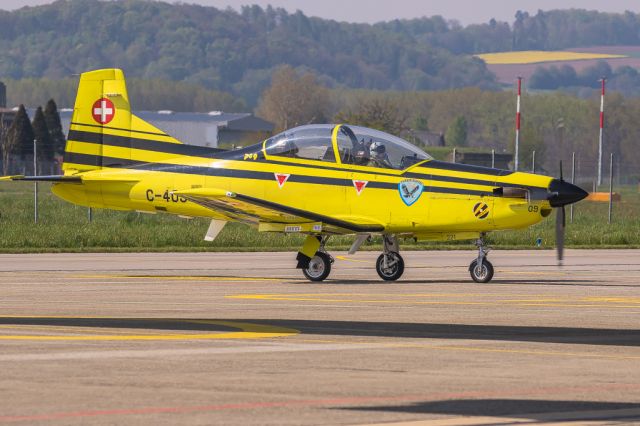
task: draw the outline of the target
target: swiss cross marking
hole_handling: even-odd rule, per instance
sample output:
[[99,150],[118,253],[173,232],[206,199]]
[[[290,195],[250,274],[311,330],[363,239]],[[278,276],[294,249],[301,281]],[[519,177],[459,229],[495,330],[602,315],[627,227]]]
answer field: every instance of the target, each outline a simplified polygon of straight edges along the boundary
[[112,101],[106,98],[101,98],[96,101],[93,105],[92,110],[92,115],[95,121],[101,124],[108,124],[114,118],[115,114],[115,107]]

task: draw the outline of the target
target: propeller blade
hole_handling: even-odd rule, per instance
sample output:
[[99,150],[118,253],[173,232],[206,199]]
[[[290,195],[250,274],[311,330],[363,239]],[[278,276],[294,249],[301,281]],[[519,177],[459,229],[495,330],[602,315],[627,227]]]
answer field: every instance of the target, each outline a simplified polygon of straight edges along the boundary
[[566,221],[564,205],[563,207],[557,209],[556,218],[556,245],[558,265],[561,266],[563,260],[564,242],[564,238]]
[[563,176],[563,170],[562,161],[561,159],[559,163],[560,171],[560,181],[562,182],[564,181]]

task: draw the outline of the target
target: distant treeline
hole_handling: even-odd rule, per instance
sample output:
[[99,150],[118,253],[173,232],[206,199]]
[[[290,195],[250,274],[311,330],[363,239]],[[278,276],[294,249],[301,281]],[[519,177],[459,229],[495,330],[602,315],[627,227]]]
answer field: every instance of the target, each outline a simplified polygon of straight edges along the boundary
[[297,68],[313,70],[326,84],[381,89],[440,89],[465,86],[495,87],[494,78],[482,61],[466,56],[457,56],[443,48],[428,43],[421,37],[402,34],[383,26],[349,23],[308,17],[300,12],[291,14],[282,9],[252,7],[243,7],[241,12],[191,5],[134,0],[118,1],[69,0],[38,7],[0,12],[0,78],[16,79],[42,77],[57,79],[88,70],[104,67],[122,67],[129,76],[146,78],[195,82],[211,89],[230,91],[253,103],[268,84],[274,68],[285,63]]
[[535,70],[528,83],[528,87],[532,89],[548,90],[567,89],[581,96],[589,96],[591,89],[600,87],[599,80],[603,77],[607,79],[607,85],[610,90],[617,91],[625,94],[625,96],[636,96],[640,95],[640,74],[637,69],[629,66],[623,66],[613,70],[609,64],[605,61],[599,61],[598,63],[579,72],[569,65],[545,67],[539,67]]
[[[219,111],[234,112],[242,112],[250,109],[242,99],[229,93],[207,89],[192,83],[153,79],[127,78],[127,85],[132,108],[136,110],[167,110],[197,112]],[[60,80],[40,79],[4,80],[7,87],[7,104],[11,107],[21,104],[32,107],[43,104],[49,99],[55,99],[60,108],[72,108],[74,104],[78,82],[78,78],[66,78]]]
[[516,12],[514,23],[499,22],[493,19],[484,24],[473,24],[465,27],[439,16],[408,20],[397,20],[374,25],[389,32],[420,41],[449,51],[455,54],[473,54],[477,53],[525,50],[555,50],[573,47],[585,47],[603,45],[640,45],[640,15],[628,11],[623,14],[608,13],[578,9],[544,11],[540,10],[534,15],[521,11]]
[[130,77],[191,82],[212,89],[232,93],[253,106],[270,81],[272,72],[280,65],[287,64],[301,71],[312,70],[327,86],[336,87],[403,90],[436,90],[473,86],[489,89],[496,88],[495,78],[482,61],[469,56],[475,53],[530,49],[556,49],[579,46],[627,44],[640,44],[640,17],[635,13],[614,14],[574,10],[540,11],[534,15],[518,11],[512,24],[492,20],[488,23],[463,26],[439,16],[408,20],[395,20],[372,25],[350,23],[311,17],[270,7],[246,6],[240,12],[186,4],[172,4],[139,0],[116,1],[61,0],[49,5],[0,12],[0,79],[48,78],[60,79],[88,70],[105,67],[122,67]]

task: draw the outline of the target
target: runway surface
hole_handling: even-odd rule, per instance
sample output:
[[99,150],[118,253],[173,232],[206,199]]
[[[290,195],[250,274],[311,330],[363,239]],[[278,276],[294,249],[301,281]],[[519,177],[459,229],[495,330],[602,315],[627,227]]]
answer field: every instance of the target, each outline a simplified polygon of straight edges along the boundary
[[337,258],[330,279],[320,285],[303,280],[291,253],[66,254],[0,255],[0,423],[49,424],[383,424],[430,425],[527,424],[575,421],[584,424],[640,424],[640,250],[568,250],[564,268],[557,268],[552,251],[494,251],[489,255],[497,271],[492,284],[471,283],[467,268],[475,252],[403,252],[407,269],[401,281],[387,284],[378,278],[373,265],[379,253],[333,253]]

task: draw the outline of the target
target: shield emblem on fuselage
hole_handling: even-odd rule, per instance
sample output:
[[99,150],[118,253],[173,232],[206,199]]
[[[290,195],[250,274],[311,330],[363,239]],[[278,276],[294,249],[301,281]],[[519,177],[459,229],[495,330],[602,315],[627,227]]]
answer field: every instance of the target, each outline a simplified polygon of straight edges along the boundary
[[423,191],[424,187],[423,183],[417,180],[409,179],[411,180],[405,180],[400,182],[398,188],[400,196],[404,203],[408,206],[410,206],[416,202],[420,197]]

